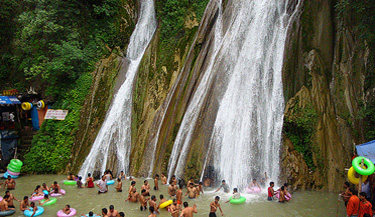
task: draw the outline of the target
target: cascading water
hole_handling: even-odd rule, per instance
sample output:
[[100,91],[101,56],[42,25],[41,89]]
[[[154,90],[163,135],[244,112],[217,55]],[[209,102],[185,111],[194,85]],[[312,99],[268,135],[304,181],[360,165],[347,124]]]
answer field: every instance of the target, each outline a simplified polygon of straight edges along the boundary
[[116,156],[111,160],[114,161],[114,171],[124,170],[128,174],[130,149],[131,145],[131,122],[132,100],[132,90],[138,68],[141,60],[148,45],[151,40],[156,29],[156,20],[153,0],[142,0],[140,3],[140,13],[138,22],[131,36],[127,52],[127,57],[130,61],[126,75],[126,79],[117,92],[114,97],[114,99],[100,130],[89,153],[82,166],[79,173],[84,177],[90,172],[94,172],[94,170],[98,170],[102,172],[106,170],[108,158],[112,156],[108,156],[110,149]]
[[[287,1],[277,0],[245,0],[243,1],[233,1],[233,14],[229,22],[229,27],[224,30],[224,35],[210,64],[209,68],[205,73],[185,114],[176,138],[169,163],[169,177],[174,173],[180,177],[183,173],[187,152],[199,112],[202,108],[202,103],[193,103],[203,97],[205,92],[200,93],[201,86],[206,86],[205,77],[210,78],[216,73],[224,71],[228,79],[226,89],[218,90],[224,92],[220,101],[214,124],[205,166],[210,165],[214,167],[220,178],[225,179],[230,185],[242,188],[246,186],[252,178],[256,178],[267,172],[270,178],[277,181],[279,170],[279,153],[284,106],[281,74],[283,61],[284,49],[288,26],[292,16],[287,15]],[[217,67],[225,65],[225,69]],[[218,19],[216,25],[222,21]],[[214,157],[208,160],[208,156]]]

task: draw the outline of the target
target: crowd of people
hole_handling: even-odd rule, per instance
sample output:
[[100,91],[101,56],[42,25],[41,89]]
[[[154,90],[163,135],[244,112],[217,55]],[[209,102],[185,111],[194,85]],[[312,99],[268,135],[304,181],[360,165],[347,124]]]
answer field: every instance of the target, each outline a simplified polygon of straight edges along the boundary
[[358,195],[359,190],[359,186],[348,183],[350,182],[345,182],[343,186],[344,190],[340,195],[345,205],[346,209],[346,213],[348,217],[372,217],[374,212],[373,208],[375,208],[375,199],[374,195],[375,189],[375,178],[372,174],[368,179],[364,181],[361,186],[361,191]]
[[[172,176],[169,182],[165,174],[156,174],[153,180],[153,191],[159,191],[159,182],[163,185],[168,185],[166,193],[167,197],[162,194],[158,196],[152,194],[151,187],[148,180],[144,180],[139,193],[136,188],[136,182],[139,182],[135,178],[129,177],[131,184],[127,192],[127,197],[125,202],[134,203],[139,203],[140,206],[139,211],[149,211],[148,217],[154,217],[161,212],[159,211],[164,208],[169,211],[172,217],[191,217],[198,212],[196,203],[189,207],[189,202],[185,199],[193,199],[197,198],[204,193],[203,182],[195,182],[192,176],[186,183],[182,180],[177,180],[175,175]],[[9,190],[14,190],[16,186],[16,181],[9,176],[4,183],[0,183],[7,189],[2,201],[0,201],[0,211],[15,210],[13,200],[20,202],[20,211],[30,210],[33,216],[37,213],[39,204],[41,206],[51,201],[50,194],[66,195],[56,180],[49,186],[45,183],[36,186],[30,196],[24,196],[22,201],[17,199]],[[75,181],[77,188],[98,188],[98,194],[104,194],[108,192],[108,183],[115,178],[117,182],[113,188],[118,192],[123,192],[123,181],[128,179],[122,170],[118,177],[113,177],[112,172],[107,170],[101,178],[96,182],[89,172],[84,184],[82,182],[82,178],[77,175],[69,174],[67,179]],[[271,181],[268,190],[268,200],[273,201],[275,195],[278,195],[278,200],[283,203],[291,199],[287,197],[288,193],[286,184],[276,191],[273,189],[275,184]],[[92,211],[87,214],[82,214],[82,216],[89,216],[118,217],[125,216],[124,212],[120,212],[114,209],[114,205],[110,205],[109,208],[102,208],[101,214],[94,214]],[[224,213],[219,202],[221,198],[217,195],[210,204],[210,210],[209,217],[214,217],[219,209],[222,216]],[[260,184],[254,179],[247,187],[248,189],[261,188],[265,187],[265,183],[266,179],[262,179]],[[223,189],[224,193],[229,193],[230,187],[224,179],[215,193]],[[227,203],[235,199],[239,199],[241,195],[238,188],[234,188],[231,198],[224,203]],[[62,208],[61,212],[67,215],[71,214],[73,210],[68,203]],[[45,200],[38,200],[32,201],[36,196]],[[171,198],[170,202],[167,198]]]

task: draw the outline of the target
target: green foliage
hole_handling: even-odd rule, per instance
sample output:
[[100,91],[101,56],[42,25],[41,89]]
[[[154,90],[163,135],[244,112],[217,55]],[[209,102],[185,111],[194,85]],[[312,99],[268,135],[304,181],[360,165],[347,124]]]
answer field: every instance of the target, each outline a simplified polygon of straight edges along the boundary
[[358,36],[358,42],[362,43],[363,49],[368,49],[368,53],[366,65],[366,71],[364,85],[364,90],[366,95],[365,102],[361,107],[361,114],[360,116],[364,122],[365,128],[365,136],[367,141],[374,140],[375,138],[375,131],[373,126],[375,125],[375,95],[374,91],[375,85],[375,31],[374,25],[375,21],[375,4],[370,0],[342,0],[338,1],[335,8],[339,19],[343,21],[343,27],[347,28],[354,35]]
[[300,108],[297,101],[292,109],[293,110],[293,114],[285,118],[284,123],[284,127],[283,131],[292,142],[295,149],[302,154],[305,161],[307,165],[310,169],[315,169],[316,166],[313,159],[313,153],[312,136],[314,135],[316,122],[317,114],[312,104],[308,104],[305,108]]
[[50,120],[45,120],[39,132],[33,139],[31,149],[24,157],[24,171],[32,173],[56,173],[64,169],[70,158],[74,137],[78,127],[81,107],[91,86],[92,77],[90,73],[84,73],[75,83],[75,88],[65,94],[64,100],[55,103],[54,107],[69,110],[69,113],[64,121]]
[[[198,23],[200,22],[206,7],[208,0],[156,0],[156,9],[161,31],[160,33],[161,43],[159,43],[158,65],[162,66],[166,66],[168,72],[172,72],[175,70],[174,65],[174,54],[178,51],[176,48],[180,47],[179,44],[182,38],[187,35],[192,35],[192,32],[196,32],[196,29],[189,29],[185,27],[185,22],[188,18],[194,20],[194,17]],[[160,66],[157,73],[159,75],[163,75],[164,73]],[[169,81],[172,73],[168,75],[164,75],[167,77],[167,81]]]

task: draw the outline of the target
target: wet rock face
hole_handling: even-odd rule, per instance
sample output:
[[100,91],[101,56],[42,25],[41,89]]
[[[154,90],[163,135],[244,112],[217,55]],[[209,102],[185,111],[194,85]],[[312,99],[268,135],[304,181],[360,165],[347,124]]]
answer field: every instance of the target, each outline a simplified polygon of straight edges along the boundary
[[[360,144],[364,142],[363,131],[360,118],[356,118],[360,109],[359,104],[363,97],[363,87],[365,52],[361,47],[360,42],[355,40],[355,36],[351,35],[345,29],[333,27],[341,25],[340,19],[335,24],[335,18],[331,13],[333,5],[331,1],[302,1],[301,12],[289,31],[289,35],[286,47],[283,72],[284,94],[286,101],[283,138],[282,158],[281,162],[283,171],[280,180],[289,182],[296,189],[320,189],[332,191],[338,191],[346,178],[345,168],[349,168],[354,144]],[[307,125],[313,123],[311,130],[304,134],[292,131],[288,125],[298,126],[302,124],[305,120]],[[303,114],[310,114],[309,110],[314,110],[315,114],[306,119]]]

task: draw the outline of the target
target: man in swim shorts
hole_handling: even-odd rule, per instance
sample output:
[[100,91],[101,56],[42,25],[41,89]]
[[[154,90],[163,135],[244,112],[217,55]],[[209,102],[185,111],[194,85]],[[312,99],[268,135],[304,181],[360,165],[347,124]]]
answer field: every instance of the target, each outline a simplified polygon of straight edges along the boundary
[[117,179],[118,183],[116,187],[115,185],[115,189],[118,191],[116,192],[122,192],[122,182],[120,178]]
[[182,191],[183,187],[181,184],[180,187],[176,192],[177,205],[178,204],[182,204],[182,200],[183,192]]
[[15,208],[13,202],[13,200],[15,200],[19,202],[21,202],[21,201],[15,198],[10,192],[11,191],[7,191],[6,190],[5,195],[9,195],[9,197],[7,201],[8,203],[8,207],[11,208]]
[[176,194],[176,189],[175,185],[173,181],[170,181],[170,186],[168,188],[168,193],[170,197],[174,197]]
[[188,195],[188,198],[191,199],[195,199],[197,195],[197,189],[195,188],[193,183],[190,183],[190,185],[187,189],[187,191],[183,197],[186,197],[184,196]]
[[0,201],[0,210],[2,211],[15,210],[15,208],[10,208],[9,209],[7,200],[9,199],[9,195],[6,195],[4,196],[2,201]]
[[182,211],[180,217],[193,217],[193,214],[196,213],[197,213],[197,208],[195,207],[197,207],[195,203],[193,207],[188,207],[188,202],[184,202],[183,204],[185,208]]
[[141,211],[146,211],[147,209],[147,201],[151,198],[146,198],[145,196],[146,192],[144,188],[141,192],[141,194],[139,198],[139,201],[141,205],[140,208]]
[[115,210],[113,205],[111,205],[110,204],[109,209],[108,213],[107,213],[109,217],[119,217],[120,216],[118,211],[116,210]]
[[20,206],[20,211],[22,212],[28,209],[29,204],[28,200],[28,196],[24,196],[23,201],[21,201]]
[[151,188],[149,184],[148,185],[148,180],[144,180],[144,184],[141,186],[141,190],[145,189],[146,190],[146,194],[148,194],[145,196],[150,196],[150,194],[149,193],[151,189]]
[[159,190],[158,185],[159,176],[157,173],[154,180],[154,188],[155,192],[157,190]]
[[216,196],[214,201],[212,203],[211,201],[210,208],[210,212],[209,217],[216,217],[216,213],[218,207],[220,211],[222,216],[224,215],[224,214],[219,203],[220,197],[218,196]]
[[161,180],[163,185],[166,185],[167,183],[167,178],[163,172],[161,175]]
[[222,185],[220,185],[220,187],[214,192],[218,192],[221,188],[223,188],[225,193],[229,193],[229,188],[228,183],[227,185],[225,180],[222,180]]
[[149,200],[149,207],[153,207],[154,209],[154,214],[159,214],[158,209],[156,203],[157,199],[156,199],[155,195],[152,195],[151,198],[151,200]]
[[98,194],[102,193],[106,193],[108,192],[108,188],[105,178],[106,176],[103,175],[101,181],[100,179],[97,183],[98,188],[99,186]]
[[155,212],[154,207],[149,207],[150,215],[147,216],[150,217],[156,217],[157,216]]
[[165,202],[167,201],[167,198],[166,200],[162,194],[158,197],[160,197],[160,201],[158,206],[156,207],[159,209],[160,209],[160,205]]
[[181,208],[180,209],[180,205],[177,203],[177,199],[173,199],[173,203],[170,207],[171,217],[177,217],[179,216],[179,212]]
[[14,190],[16,186],[16,184],[15,180],[10,177],[10,174],[7,179],[4,183],[4,189],[6,185],[7,190]]

